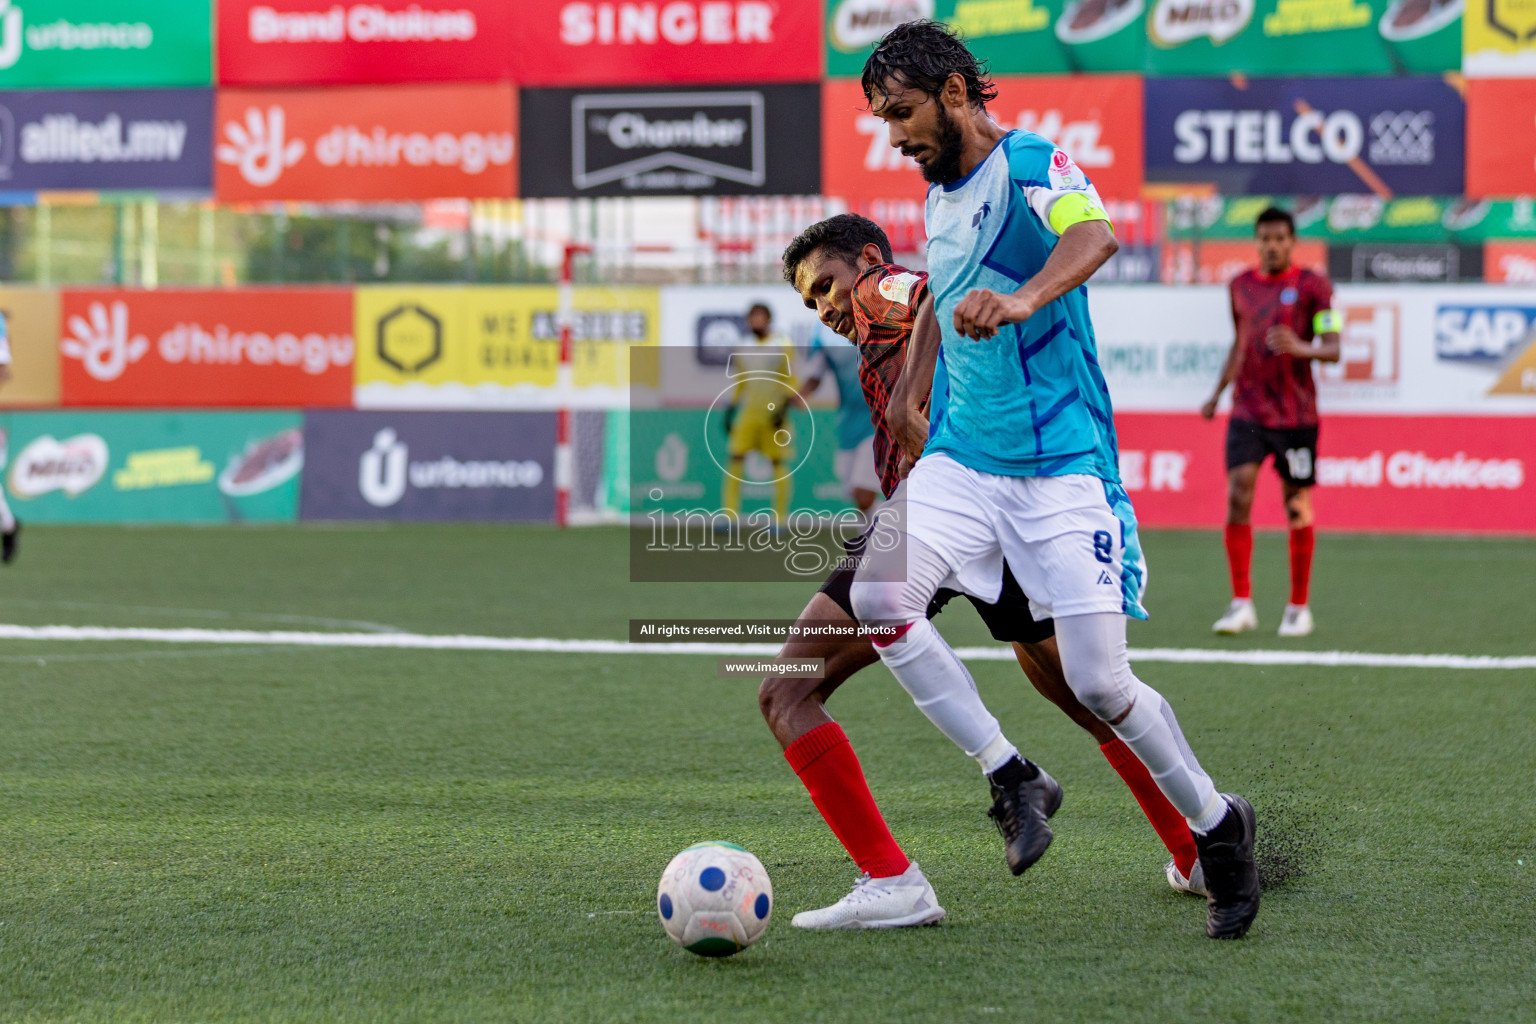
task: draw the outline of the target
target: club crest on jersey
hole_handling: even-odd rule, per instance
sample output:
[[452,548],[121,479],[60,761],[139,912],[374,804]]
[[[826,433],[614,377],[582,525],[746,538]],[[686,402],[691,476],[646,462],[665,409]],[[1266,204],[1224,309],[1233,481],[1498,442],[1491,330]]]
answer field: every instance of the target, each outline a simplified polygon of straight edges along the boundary
[[879,282],[878,289],[881,295],[888,300],[899,305],[909,305],[912,290],[919,280],[918,276],[913,273],[907,272],[886,277]]
[[979,228],[980,223],[987,217],[990,212],[991,204],[988,202],[983,202],[981,206],[973,217],[972,224],[973,229]]
[[1293,304],[1297,301],[1298,295],[1298,290],[1293,286],[1288,286],[1281,292],[1280,299],[1282,304],[1289,305]]
[[1051,189],[1086,190],[1088,186],[1086,177],[1067,153],[1059,148],[1053,151],[1048,175]]

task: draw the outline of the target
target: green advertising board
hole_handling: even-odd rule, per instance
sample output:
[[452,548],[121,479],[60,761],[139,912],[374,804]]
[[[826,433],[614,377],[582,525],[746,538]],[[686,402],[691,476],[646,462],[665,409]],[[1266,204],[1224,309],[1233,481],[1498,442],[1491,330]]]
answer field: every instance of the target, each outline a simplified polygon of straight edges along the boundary
[[0,423],[7,435],[4,487],[17,518],[42,522],[188,522],[289,521],[296,519],[303,454],[302,416],[295,412],[92,412],[54,411],[0,414]]
[[915,18],[937,18],[951,24],[996,74],[1141,71],[1144,61],[1143,0],[1104,4],[1095,0],[828,0],[826,46],[828,74],[833,77],[858,77],[874,44],[890,27]]
[[1461,0],[1059,0],[828,0],[825,40],[828,75],[857,78],[874,43],[893,26],[917,18],[937,18],[954,26],[995,74],[1057,74],[1071,72],[1142,72],[1161,75],[1331,76],[1348,74],[1441,73],[1461,70]]
[[0,0],[0,88],[197,86],[212,84],[212,6],[210,0],[159,0],[130,4],[117,0]]
[[1471,201],[1453,197],[1408,197],[1386,200],[1369,194],[1321,197],[1242,196],[1176,200],[1168,205],[1167,234],[1172,239],[1247,240],[1253,236],[1255,217],[1271,204],[1293,211],[1299,236],[1338,244],[1366,242],[1449,242],[1474,243],[1489,240],[1516,240],[1536,238],[1536,202],[1529,197],[1500,201]]
[[1104,3],[1093,0],[939,0],[939,17],[954,27],[996,74],[1095,72],[1135,72],[1143,69],[1145,44],[1142,0]]
[[[666,409],[658,410],[633,410],[627,415],[629,442],[629,512],[639,518],[653,511],[671,515],[718,510],[721,506],[721,486],[724,474],[726,435],[719,417],[711,418],[707,409]],[[791,512],[806,510],[819,514],[832,514],[851,507],[834,471],[835,436],[834,412],[815,408],[808,419],[801,410],[790,417],[798,463],[792,470]],[[771,508],[774,489],[772,465],[753,452],[746,461],[742,491],[742,514]]]
[[1438,73],[1461,70],[1461,0],[1439,3],[1405,0],[1177,0],[1148,0],[1146,72],[1164,76],[1184,75],[1327,76],[1351,74]]

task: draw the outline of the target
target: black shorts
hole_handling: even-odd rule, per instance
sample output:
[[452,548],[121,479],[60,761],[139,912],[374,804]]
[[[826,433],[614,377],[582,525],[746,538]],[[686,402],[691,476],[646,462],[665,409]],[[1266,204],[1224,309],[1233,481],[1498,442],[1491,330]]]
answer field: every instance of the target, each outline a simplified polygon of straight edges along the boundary
[[[965,596],[975,608],[993,637],[1000,642],[1034,644],[1054,636],[1054,622],[1050,619],[1035,621],[1031,614],[1028,599],[1005,562],[1002,589],[998,602],[991,604],[949,588],[941,588],[930,603],[926,613],[929,620],[936,615],[956,596]],[[829,596],[851,619],[858,620],[852,609],[850,594],[865,539],[861,536],[844,543],[849,555],[829,576],[818,591]]]
[[1318,426],[1291,428],[1267,428],[1247,420],[1231,419],[1229,423],[1226,441],[1226,463],[1228,470],[1247,464],[1262,464],[1268,455],[1273,455],[1275,468],[1282,480],[1295,486],[1310,487],[1314,485],[1318,434]]

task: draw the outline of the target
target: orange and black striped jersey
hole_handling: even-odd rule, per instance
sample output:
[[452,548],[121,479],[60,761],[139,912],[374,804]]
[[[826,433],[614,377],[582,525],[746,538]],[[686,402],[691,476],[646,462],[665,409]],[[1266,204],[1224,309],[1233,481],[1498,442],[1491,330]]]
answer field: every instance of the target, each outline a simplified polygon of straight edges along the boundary
[[928,275],[892,264],[877,264],[864,271],[856,281],[853,295],[856,341],[861,356],[859,376],[874,428],[874,457],[884,493],[888,498],[897,486],[901,453],[884,420],[891,392],[904,367],[908,342],[916,322],[917,311],[928,292]]

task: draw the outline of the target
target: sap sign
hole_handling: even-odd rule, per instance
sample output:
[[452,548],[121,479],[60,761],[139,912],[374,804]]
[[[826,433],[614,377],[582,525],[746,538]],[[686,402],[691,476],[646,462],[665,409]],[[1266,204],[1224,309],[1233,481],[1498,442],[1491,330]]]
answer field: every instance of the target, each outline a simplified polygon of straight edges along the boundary
[[1438,78],[1405,77],[1389,79],[1252,79],[1240,90],[1225,79],[1149,79],[1146,84],[1147,181],[1214,182],[1226,193],[1344,194],[1377,191],[1382,187],[1410,194],[1458,194],[1463,188],[1464,107],[1457,92]]
[[1435,351],[1439,359],[1461,361],[1500,362],[1513,351],[1530,343],[1536,330],[1536,306],[1482,306],[1458,305],[1438,307],[1435,317]]

